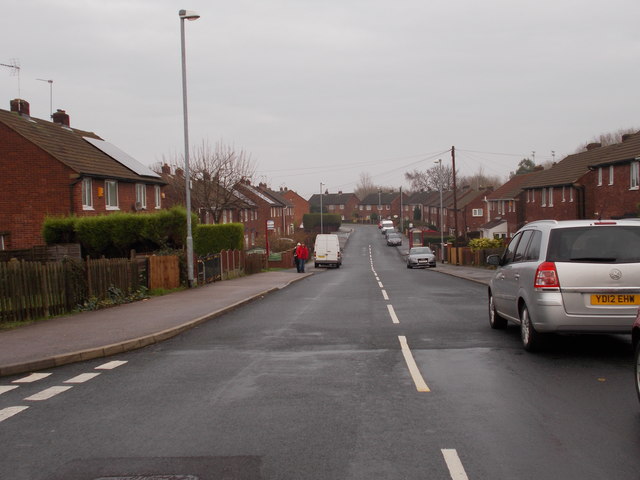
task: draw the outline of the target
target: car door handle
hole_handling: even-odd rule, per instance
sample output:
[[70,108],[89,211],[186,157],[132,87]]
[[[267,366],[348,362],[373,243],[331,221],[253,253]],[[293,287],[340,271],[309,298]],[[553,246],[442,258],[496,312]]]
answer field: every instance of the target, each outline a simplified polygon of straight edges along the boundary
[[521,277],[520,276],[519,274],[514,274],[514,279],[517,280]]

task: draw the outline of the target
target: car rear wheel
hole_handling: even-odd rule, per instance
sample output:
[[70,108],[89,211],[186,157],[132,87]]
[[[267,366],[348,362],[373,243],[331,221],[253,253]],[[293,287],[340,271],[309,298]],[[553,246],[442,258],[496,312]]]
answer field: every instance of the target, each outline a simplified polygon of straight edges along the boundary
[[412,268],[410,264],[407,264],[407,268],[410,269]]
[[527,306],[523,305],[521,313],[521,337],[523,346],[526,351],[532,352],[538,350],[542,342],[542,335],[534,329]]
[[489,294],[489,319],[490,325],[492,329],[503,329],[507,327],[508,321],[504,318],[499,315],[495,309],[494,298],[492,294]]
[[635,387],[639,402],[640,400],[640,341],[636,344],[635,353],[635,357],[634,355],[635,361]]

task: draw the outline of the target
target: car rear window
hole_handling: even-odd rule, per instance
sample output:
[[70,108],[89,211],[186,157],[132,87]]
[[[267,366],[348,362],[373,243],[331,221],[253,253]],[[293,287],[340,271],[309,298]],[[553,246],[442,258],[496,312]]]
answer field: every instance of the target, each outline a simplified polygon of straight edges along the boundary
[[557,262],[588,262],[611,263],[621,263],[640,262],[640,226],[620,226],[609,225],[605,226],[594,226],[551,229],[549,240],[549,246],[547,250],[547,260]]

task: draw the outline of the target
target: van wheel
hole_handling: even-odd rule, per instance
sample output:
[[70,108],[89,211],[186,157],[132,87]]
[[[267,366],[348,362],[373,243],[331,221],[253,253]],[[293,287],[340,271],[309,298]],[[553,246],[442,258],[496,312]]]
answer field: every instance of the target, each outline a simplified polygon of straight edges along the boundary
[[316,268],[318,268],[319,264],[317,263],[315,263],[314,266]]
[[493,293],[489,293],[489,317],[490,327],[493,329],[503,329],[507,327],[508,321],[504,318],[500,316],[497,312],[495,308]]
[[533,326],[527,306],[523,305],[521,313],[521,338],[523,346],[526,351],[533,352],[539,350],[543,341],[543,335],[536,331]]

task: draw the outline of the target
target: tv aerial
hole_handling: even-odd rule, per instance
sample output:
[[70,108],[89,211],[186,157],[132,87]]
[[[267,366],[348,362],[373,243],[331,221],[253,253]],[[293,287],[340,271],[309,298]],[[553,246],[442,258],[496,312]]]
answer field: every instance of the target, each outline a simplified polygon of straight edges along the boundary
[[20,64],[18,59],[12,58],[14,59],[11,59],[9,64],[1,63],[0,62],[0,66],[2,66],[11,69],[11,71],[10,75],[13,76],[17,76],[18,78],[18,98],[20,98]]

